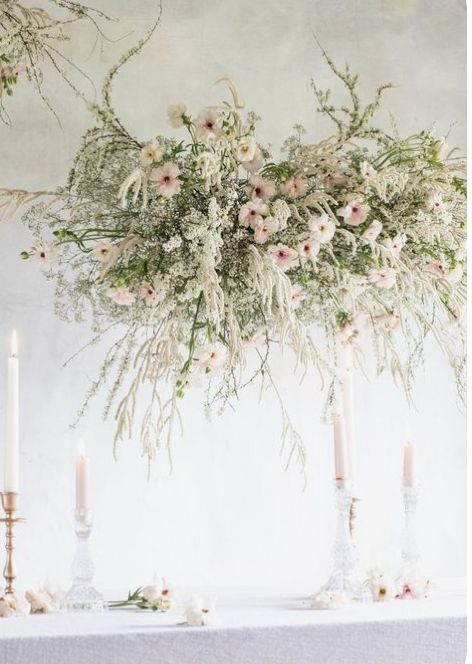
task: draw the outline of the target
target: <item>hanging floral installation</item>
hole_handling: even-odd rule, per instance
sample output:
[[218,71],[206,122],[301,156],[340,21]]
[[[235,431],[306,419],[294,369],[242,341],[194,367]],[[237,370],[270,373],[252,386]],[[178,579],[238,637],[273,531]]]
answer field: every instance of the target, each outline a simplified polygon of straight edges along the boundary
[[[193,113],[181,102],[167,109],[172,133],[141,142],[125,129],[111,103],[112,83],[121,66],[148,40],[152,31],[107,75],[100,103],[92,107],[97,123],[85,136],[65,185],[50,193],[4,192],[3,205],[29,204],[24,220],[34,233],[34,247],[22,254],[24,259],[37,259],[57,285],[57,312],[62,319],[92,323],[95,343],[113,328],[119,330],[86,401],[106,384],[111,385],[105,415],[115,408],[117,426],[115,444],[138,430],[146,457],[153,459],[160,448],[170,449],[180,400],[198,383],[205,385],[207,405],[224,404],[254,380],[276,389],[268,363],[273,345],[291,348],[297,371],[318,368],[329,403],[336,380],[336,344],[353,342],[361,332],[370,338],[379,373],[388,368],[409,394],[428,334],[436,340],[455,372],[460,392],[464,362],[462,314],[465,297],[465,164],[427,129],[406,138],[376,126],[374,119],[388,85],[379,88],[371,102],[363,106],[358,94],[358,77],[347,68],[340,71],[325,53],[328,65],[347,90],[351,104],[336,109],[329,93],[312,84],[319,112],[332,119],[337,133],[314,143],[299,126],[286,142],[281,160],[256,139],[257,115],[246,111],[234,83],[224,79],[229,99]],[[283,419],[283,437],[289,457],[304,461],[304,449],[279,396]],[[147,408],[138,418],[138,394]]]
[[46,62],[53,67],[76,93],[81,94],[70,78],[67,69],[72,68],[88,79],[87,75],[75,65],[61,51],[61,45],[69,39],[63,29],[78,20],[90,20],[103,37],[103,34],[96,20],[109,18],[101,12],[71,0],[49,0],[56,10],[62,11],[64,16],[60,18],[41,8],[26,6],[16,0],[0,0],[0,119],[9,125],[10,119],[6,104],[7,98],[12,96],[17,85],[23,78],[32,82],[43,101],[55,115],[55,112],[43,91],[43,67]]

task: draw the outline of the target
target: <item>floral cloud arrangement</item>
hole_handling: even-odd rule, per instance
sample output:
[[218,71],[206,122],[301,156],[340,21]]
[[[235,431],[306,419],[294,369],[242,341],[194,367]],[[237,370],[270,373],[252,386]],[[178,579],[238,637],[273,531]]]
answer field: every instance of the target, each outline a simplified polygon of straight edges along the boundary
[[[192,113],[182,102],[167,109],[172,134],[139,141],[124,127],[110,102],[112,83],[118,69],[148,40],[150,33],[111,70],[104,84],[101,103],[91,107],[98,122],[85,136],[65,186],[48,193],[4,192],[4,206],[29,203],[24,219],[35,237],[34,248],[22,253],[23,259],[36,259],[57,283],[57,312],[62,319],[92,322],[95,342],[113,329],[119,332],[87,397],[112,380],[106,412],[116,406],[117,429],[115,443],[132,434],[138,393],[147,393],[147,407],[139,428],[144,454],[151,460],[160,448],[170,448],[179,401],[197,382],[207,387],[207,404],[225,403],[256,379],[275,388],[268,361],[274,344],[290,347],[300,372],[314,365],[325,380],[329,399],[336,381],[336,343],[353,343],[362,330],[370,337],[379,372],[389,368],[408,393],[427,335],[433,336],[454,369],[461,389],[464,360],[462,313],[465,297],[465,166],[428,129],[406,138],[372,124],[387,86],[378,89],[373,100],[363,107],[357,92],[358,78],[347,69],[340,71],[325,53],[328,64],[347,89],[352,104],[338,109],[332,104],[330,93],[313,86],[319,111],[335,122],[336,134],[313,142],[299,126],[285,144],[283,158],[277,160],[256,137],[257,115],[247,112],[235,86],[227,80],[231,100]],[[281,403],[284,421],[283,432],[291,455],[303,462],[304,448]],[[322,329],[323,346],[314,343],[313,329]],[[258,360],[256,370],[247,359],[250,353]]]

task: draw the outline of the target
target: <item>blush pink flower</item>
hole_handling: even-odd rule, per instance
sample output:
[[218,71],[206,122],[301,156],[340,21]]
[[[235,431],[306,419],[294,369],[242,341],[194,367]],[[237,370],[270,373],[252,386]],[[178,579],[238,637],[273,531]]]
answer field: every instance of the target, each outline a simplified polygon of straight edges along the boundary
[[166,162],[161,166],[150,171],[149,179],[156,188],[159,194],[166,198],[170,198],[179,192],[181,187],[181,182],[179,178],[180,170],[176,163],[170,162]]
[[263,222],[263,217],[268,214],[268,207],[262,200],[253,200],[243,205],[240,210],[238,217],[240,224],[244,227],[250,227],[255,229],[259,223]]
[[382,231],[383,227],[382,223],[378,220],[375,219],[363,232],[361,236],[366,242],[374,242]]
[[342,186],[346,184],[347,180],[346,176],[340,173],[329,173],[323,177],[322,181],[325,187],[329,189]]
[[318,254],[320,250],[320,243],[313,238],[309,237],[298,244],[298,253],[302,261],[314,260]]
[[161,291],[156,290],[152,285],[147,282],[143,282],[140,287],[139,291],[139,295],[144,301],[147,306],[155,306],[162,302],[165,296],[164,291],[160,290]]
[[106,294],[118,305],[123,306],[129,306],[133,304],[135,300],[135,295],[131,292],[129,288],[125,286],[120,286],[118,287],[113,287],[109,288]]
[[444,204],[441,193],[433,190],[433,192],[429,194],[426,200],[426,207],[428,211],[434,214],[438,214],[444,209]]
[[424,271],[433,276],[440,278],[444,277],[445,273],[444,267],[441,262],[436,260],[429,263],[424,267]]
[[369,282],[374,285],[378,288],[383,289],[391,289],[395,285],[396,279],[396,273],[394,269],[388,267],[378,268],[379,269],[374,268],[369,270],[368,277]]
[[289,198],[298,198],[306,194],[307,188],[307,183],[305,179],[300,177],[292,177],[280,185],[280,189],[281,193]]
[[213,140],[221,134],[221,118],[216,109],[208,108],[200,112],[196,121],[196,129],[197,135],[201,138]]
[[197,363],[198,368],[206,373],[214,372],[221,369],[225,364],[227,356],[226,347],[219,343],[215,343],[213,344],[209,344],[197,350],[195,359]]
[[278,220],[272,217],[268,217],[258,222],[254,230],[254,239],[255,243],[260,244],[264,244],[268,239],[268,238],[279,230],[279,224]]
[[397,258],[400,256],[401,252],[404,247],[406,243],[406,237],[403,233],[399,233],[393,238],[388,238],[383,242],[383,246],[388,250],[393,257]]
[[42,268],[47,269],[52,267],[56,263],[57,259],[57,255],[54,247],[51,247],[47,245],[40,246],[34,247],[34,256],[35,260],[39,263]]
[[333,220],[329,218],[326,213],[323,213],[319,216],[314,216],[309,219],[308,223],[313,239],[322,244],[330,242],[335,234],[336,226]]
[[242,163],[243,168],[250,173],[257,173],[262,167],[264,162],[262,152],[257,145],[254,158],[251,161]]
[[255,175],[251,175],[249,178],[249,183],[246,191],[249,197],[253,200],[268,200],[276,194],[276,185],[271,181],[264,180],[261,176]]
[[280,243],[276,245],[271,245],[267,248],[268,253],[280,269],[285,272],[297,265],[299,258],[297,251],[283,244]]
[[369,209],[367,205],[360,199],[353,199],[337,212],[338,216],[343,217],[345,223],[352,226],[357,226],[363,223],[367,216]]

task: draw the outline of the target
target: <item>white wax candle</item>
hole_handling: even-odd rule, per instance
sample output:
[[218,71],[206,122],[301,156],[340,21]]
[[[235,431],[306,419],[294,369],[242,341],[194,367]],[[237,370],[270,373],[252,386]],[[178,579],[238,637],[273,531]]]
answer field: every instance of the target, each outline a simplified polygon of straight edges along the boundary
[[354,407],[353,382],[353,366],[352,345],[347,343],[343,345],[342,362],[342,386],[343,410],[345,425],[346,446],[351,477],[355,477],[356,463],[356,451],[355,430]]
[[75,464],[76,490],[76,510],[79,515],[84,517],[88,509],[88,495],[89,473],[89,460],[85,453],[85,447],[82,438],[79,442],[78,455]]
[[336,481],[342,481],[347,479],[349,475],[348,464],[348,458],[346,446],[346,441],[344,419],[341,414],[335,414],[333,421],[334,445],[335,471],[335,477]]
[[19,371],[18,348],[16,331],[13,331],[11,341],[11,354],[8,360],[7,406],[6,415],[6,438],[5,455],[4,478],[4,492],[18,492],[19,488]]
[[411,442],[407,442],[404,446],[403,467],[403,484],[410,487],[414,486],[414,446]]

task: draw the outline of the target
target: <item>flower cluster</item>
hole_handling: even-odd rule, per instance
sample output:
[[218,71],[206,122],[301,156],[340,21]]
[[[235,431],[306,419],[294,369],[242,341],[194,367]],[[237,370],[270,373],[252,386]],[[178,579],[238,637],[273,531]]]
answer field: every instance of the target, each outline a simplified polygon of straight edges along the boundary
[[418,571],[414,570],[408,573],[402,573],[397,579],[380,569],[372,569],[369,573],[368,577],[365,582],[372,595],[373,600],[381,602],[396,599],[426,599],[430,594],[432,585],[430,580]]
[[134,591],[129,591],[127,599],[115,601],[109,603],[109,608],[134,607],[142,609],[150,610],[154,612],[166,612],[172,608],[175,597],[174,588],[163,578],[161,585],[155,582],[146,586],[140,587]]
[[[234,85],[227,80],[232,99],[192,114],[182,102],[168,108],[168,119],[177,137],[157,136],[142,144],[127,132],[109,103],[113,72],[105,82],[103,106],[94,108],[99,122],[84,138],[66,187],[55,192],[50,200],[35,201],[24,217],[36,236],[36,246],[22,257],[34,257],[57,278],[57,312],[66,319],[92,321],[98,337],[114,326],[124,330],[111,347],[89,396],[93,395],[115,368],[108,409],[130,376],[129,388],[117,406],[117,441],[131,433],[137,392],[149,387],[150,396],[140,429],[145,454],[152,459],[162,443],[169,445],[179,400],[191,386],[203,382],[209,385],[208,399],[225,401],[257,377],[273,385],[267,358],[274,343],[292,347],[298,367],[316,366],[332,386],[336,373],[336,343],[353,343],[364,334],[376,351],[378,372],[389,368],[409,392],[414,370],[420,360],[425,337],[431,332],[460,378],[464,363],[460,322],[465,295],[465,204],[464,163],[450,155],[444,142],[427,130],[405,139],[377,128],[371,123],[384,89],[363,109],[356,92],[357,78],[327,61],[351,93],[352,109],[337,111],[329,100],[329,93],[315,89],[321,111],[336,121],[338,135],[315,143],[307,141],[300,126],[286,142],[284,158],[276,161],[256,137],[256,115],[243,112],[243,103]],[[303,448],[294,430],[284,425],[294,451],[303,459]],[[248,375],[245,358],[250,351],[258,358],[258,369]],[[316,345],[311,329],[322,328],[323,345]],[[163,384],[169,385],[169,397],[163,397]]]

